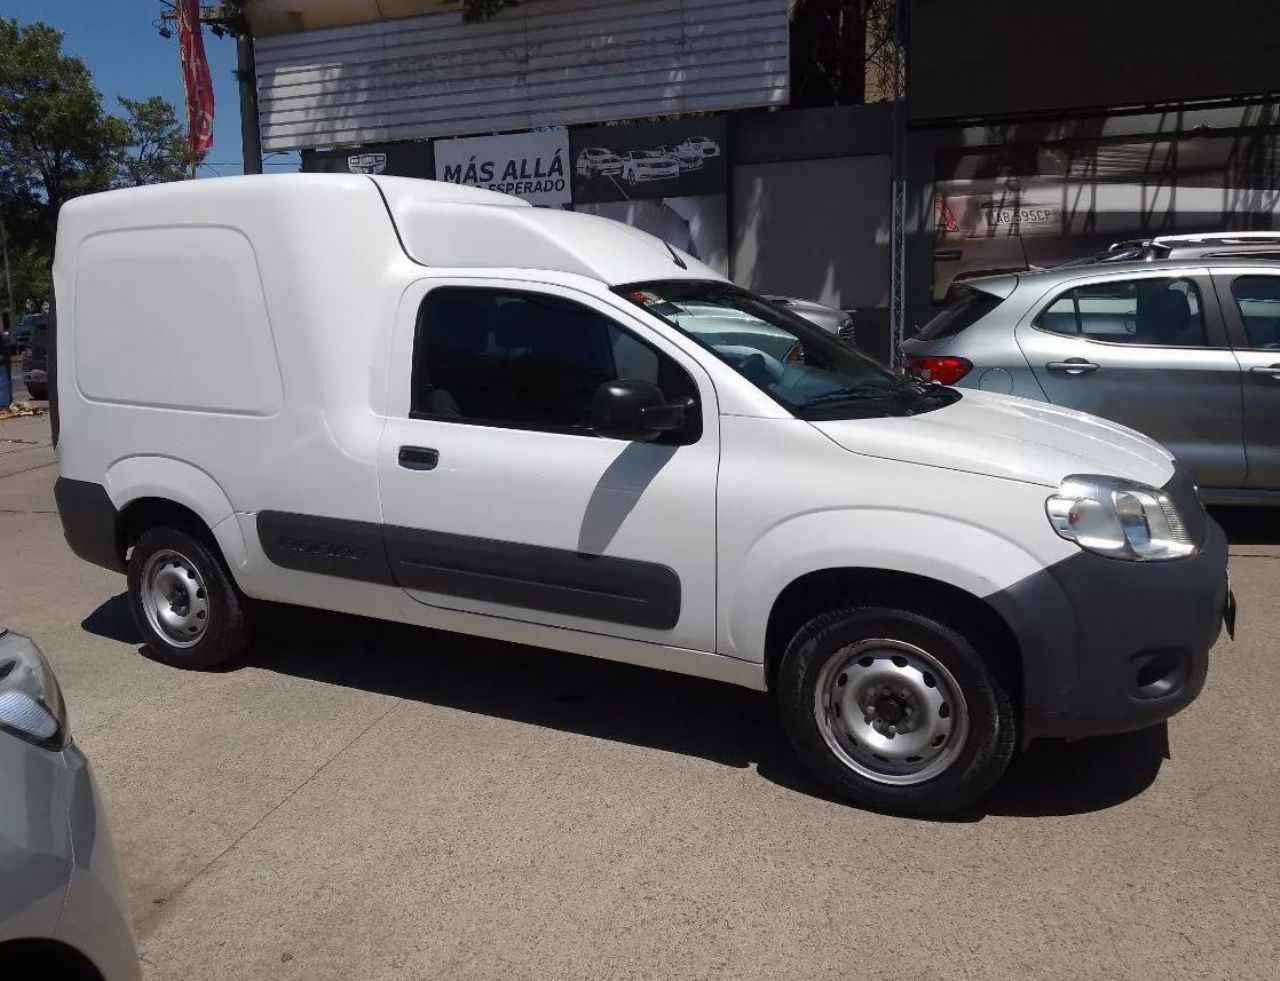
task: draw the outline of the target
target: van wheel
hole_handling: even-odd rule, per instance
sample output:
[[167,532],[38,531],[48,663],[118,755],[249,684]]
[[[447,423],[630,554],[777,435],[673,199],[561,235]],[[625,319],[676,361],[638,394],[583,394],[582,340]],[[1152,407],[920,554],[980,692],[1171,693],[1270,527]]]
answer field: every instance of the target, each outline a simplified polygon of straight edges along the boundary
[[899,813],[938,815],[963,809],[980,799],[1004,773],[1016,749],[1017,723],[1007,683],[978,652],[969,639],[936,618],[889,606],[859,606],[830,611],[807,622],[790,642],[780,665],[776,688],[782,722],[801,759],[816,776],[841,797],[856,804]]
[[160,527],[143,532],[132,550],[127,569],[128,595],[133,617],[154,660],[185,669],[206,669],[229,661],[243,652],[250,638],[247,603],[220,559],[201,540],[176,528]]

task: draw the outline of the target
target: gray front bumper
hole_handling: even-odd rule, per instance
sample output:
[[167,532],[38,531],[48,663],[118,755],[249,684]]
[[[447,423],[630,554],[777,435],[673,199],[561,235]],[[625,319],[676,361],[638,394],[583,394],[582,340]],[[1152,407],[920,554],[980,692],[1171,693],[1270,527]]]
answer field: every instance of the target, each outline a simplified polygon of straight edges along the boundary
[[74,744],[59,752],[37,747],[0,731],[0,889],[0,942],[15,940],[58,941],[90,960],[106,981],[139,981],[141,975],[131,923],[112,840],[104,821],[99,796],[86,759]]
[[1189,479],[1180,471],[1165,488],[1177,503],[1200,550],[1194,556],[1165,562],[1133,562],[1107,558],[1083,551],[987,598],[1016,636],[1022,657],[1024,689],[1024,732],[1027,737],[1079,737],[1141,728],[1165,720],[1187,706],[1199,695],[1208,673],[1209,651],[1221,632],[1229,596],[1227,576],[1228,545],[1222,529],[1204,513]]

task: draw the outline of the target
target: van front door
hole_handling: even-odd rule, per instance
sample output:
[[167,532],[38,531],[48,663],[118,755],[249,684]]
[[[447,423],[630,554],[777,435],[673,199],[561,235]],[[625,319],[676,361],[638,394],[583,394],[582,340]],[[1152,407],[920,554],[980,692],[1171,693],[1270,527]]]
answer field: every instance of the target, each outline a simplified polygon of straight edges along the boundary
[[[715,490],[718,461],[718,419],[713,387],[697,363],[634,318],[587,294],[547,285],[502,285],[493,280],[425,282],[405,293],[389,373],[388,415],[380,448],[379,468],[385,539],[393,577],[415,600],[440,610],[499,617],[703,651],[715,650]],[[659,385],[669,401],[688,400],[685,428],[650,442],[625,442],[596,436],[590,426],[592,401],[600,384],[619,378],[638,378]]]

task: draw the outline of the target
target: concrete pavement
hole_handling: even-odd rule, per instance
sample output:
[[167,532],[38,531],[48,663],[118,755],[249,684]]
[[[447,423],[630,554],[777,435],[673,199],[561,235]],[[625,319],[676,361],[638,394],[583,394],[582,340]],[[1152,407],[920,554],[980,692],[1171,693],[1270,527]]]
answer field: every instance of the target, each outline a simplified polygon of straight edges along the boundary
[[142,657],[117,576],[76,561],[63,544],[50,490],[56,473],[45,418],[0,422],[0,621],[37,639],[56,667],[70,708],[73,734],[92,759],[115,830],[149,979],[701,978],[1018,979],[1275,979],[1280,972],[1280,736],[1273,709],[1280,694],[1280,513],[1230,515],[1233,581],[1240,601],[1239,640],[1218,645],[1205,695],[1164,729],[1065,746],[1035,747],[980,813],[944,823],[867,814],[826,799],[794,762],[765,695],[576,657],[333,615],[276,609],[247,662],[224,672],[197,674],[167,668]]

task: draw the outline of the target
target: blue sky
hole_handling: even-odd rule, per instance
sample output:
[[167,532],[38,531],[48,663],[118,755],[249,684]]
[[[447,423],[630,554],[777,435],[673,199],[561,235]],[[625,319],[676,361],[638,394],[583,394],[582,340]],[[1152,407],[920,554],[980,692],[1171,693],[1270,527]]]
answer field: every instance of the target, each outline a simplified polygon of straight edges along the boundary
[[[21,23],[43,20],[64,33],[63,51],[81,58],[91,70],[107,111],[118,112],[117,95],[139,98],[160,94],[171,101],[185,120],[182,83],[177,38],[161,39],[153,25],[163,8],[159,0],[0,0],[0,16],[17,19]],[[200,175],[241,173],[240,123],[237,84],[233,73],[236,62],[235,42],[230,36],[215,38],[206,28],[204,38],[215,90],[215,139]],[[265,164],[268,171],[297,169],[297,154],[272,156]]]

